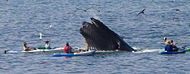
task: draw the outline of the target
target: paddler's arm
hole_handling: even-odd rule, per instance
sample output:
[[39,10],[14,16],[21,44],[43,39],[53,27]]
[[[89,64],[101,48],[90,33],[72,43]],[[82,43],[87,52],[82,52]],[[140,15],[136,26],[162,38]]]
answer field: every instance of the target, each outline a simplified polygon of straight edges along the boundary
[[71,51],[74,53],[79,53],[76,51],[74,51],[74,48],[73,50],[71,46]]
[[27,47],[27,49],[31,49],[36,50],[36,48]]

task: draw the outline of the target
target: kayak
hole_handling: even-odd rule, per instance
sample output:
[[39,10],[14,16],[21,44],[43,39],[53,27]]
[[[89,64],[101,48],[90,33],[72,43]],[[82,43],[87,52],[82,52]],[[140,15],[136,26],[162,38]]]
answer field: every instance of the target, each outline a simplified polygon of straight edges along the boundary
[[45,52],[49,52],[53,53],[58,52],[65,52],[64,49],[65,48],[55,48],[53,49],[39,49],[28,51],[16,51],[6,50],[5,49],[4,54],[13,54],[26,53],[34,53]]
[[187,51],[183,50],[179,50],[181,51],[175,51],[171,52],[173,51],[167,52],[169,51],[162,51],[158,53],[162,54],[174,54],[185,53]]
[[185,49],[186,52],[190,52],[190,47],[189,49]]
[[39,46],[38,49],[46,49],[46,47],[44,46]]
[[64,53],[55,53],[51,56],[55,57],[68,56],[86,56],[95,54],[96,51],[95,50],[91,50],[89,51],[77,53],[68,53],[70,54]]
[[[39,50],[39,46],[36,50],[26,51],[18,51],[6,50],[5,49],[4,54],[13,54],[26,53],[38,53],[42,52],[42,53],[46,52],[51,53],[61,53],[65,52],[64,49],[65,48],[58,48],[46,49],[40,48]],[[73,47],[74,50],[79,50],[79,47]]]

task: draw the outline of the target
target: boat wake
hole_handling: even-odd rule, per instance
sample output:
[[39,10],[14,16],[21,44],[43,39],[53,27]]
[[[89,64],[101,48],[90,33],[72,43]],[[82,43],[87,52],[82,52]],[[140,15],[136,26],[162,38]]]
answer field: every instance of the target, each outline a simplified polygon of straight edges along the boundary
[[138,50],[131,53],[144,53],[157,52],[164,51],[164,49],[143,49],[136,47],[132,47],[136,50]]
[[[12,50],[14,51],[9,50],[5,50],[4,53],[5,54],[10,54],[25,53],[36,53],[43,52],[41,53],[48,52],[55,53],[56,52],[60,52],[64,53],[64,51],[65,53],[64,48],[56,48],[54,49],[40,49],[29,51],[16,51]],[[162,51],[165,49],[142,49],[134,47],[133,48],[138,51],[131,52],[133,53],[141,53],[156,52]],[[96,53],[113,53],[118,52],[122,52],[124,51],[114,50],[96,50]],[[77,52],[83,52],[90,51],[84,48],[77,47],[73,47],[73,50]]]
[[157,52],[164,51],[164,49],[142,49],[138,50],[132,53],[144,53],[153,52]]
[[[141,49],[136,47],[132,47],[136,50],[138,50],[131,53],[144,53],[157,52],[164,51],[164,49]],[[96,50],[96,53],[105,53],[118,52],[122,52],[118,50],[111,50],[107,51],[103,50]],[[75,47],[74,50],[79,51],[86,51],[86,49],[84,48]]]

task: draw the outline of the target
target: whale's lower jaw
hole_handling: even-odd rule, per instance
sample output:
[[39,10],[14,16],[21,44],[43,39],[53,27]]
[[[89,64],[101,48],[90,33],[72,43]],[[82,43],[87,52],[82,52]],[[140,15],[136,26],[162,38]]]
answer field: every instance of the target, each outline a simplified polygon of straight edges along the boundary
[[132,52],[130,51],[136,51],[132,48],[122,39],[121,38],[120,36],[111,30],[101,22],[99,20],[92,18],[91,17],[91,22],[93,23],[83,22],[82,26],[83,25],[84,26],[80,28],[80,32],[84,38],[85,46],[86,44],[86,49],[101,50],[108,50],[106,51],[113,50],[119,50]]

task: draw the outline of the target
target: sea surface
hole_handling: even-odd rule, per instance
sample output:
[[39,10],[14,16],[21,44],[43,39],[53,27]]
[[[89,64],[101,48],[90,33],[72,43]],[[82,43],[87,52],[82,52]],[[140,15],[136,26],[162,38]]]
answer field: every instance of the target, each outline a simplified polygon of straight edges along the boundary
[[[164,48],[163,36],[169,39],[173,39],[175,43],[179,48],[185,46],[190,49],[190,0],[0,0],[0,74],[70,74],[72,73],[81,74],[129,74],[190,74],[190,51],[184,54],[166,55],[161,55],[157,52],[148,52],[136,53],[122,52],[104,53],[96,54],[93,56],[65,57],[54,57],[50,56],[54,53],[48,53],[18,54],[3,54],[4,50],[12,50],[19,51],[23,50],[22,44],[23,40],[27,42],[29,47],[37,47],[43,45],[46,40],[50,41],[52,47],[64,47],[66,42],[69,42],[72,47],[76,47],[85,48],[85,47],[82,35],[79,32],[80,27],[82,27],[82,22],[86,21],[89,22],[91,17],[98,19],[101,21],[112,30],[121,36],[125,37],[125,41],[131,46],[137,49],[159,50]],[[145,9],[144,14],[137,15],[141,10]],[[42,33],[42,39],[40,39],[40,33]]]

